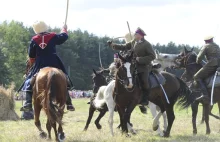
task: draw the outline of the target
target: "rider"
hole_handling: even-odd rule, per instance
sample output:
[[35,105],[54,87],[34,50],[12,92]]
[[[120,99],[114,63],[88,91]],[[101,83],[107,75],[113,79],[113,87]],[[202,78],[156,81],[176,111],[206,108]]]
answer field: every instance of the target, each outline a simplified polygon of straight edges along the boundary
[[[31,111],[32,109],[32,89],[31,80],[40,69],[46,67],[54,67],[60,69],[67,75],[66,71],[64,66],[62,62],[56,53],[56,45],[60,45],[64,43],[68,38],[67,27],[67,25],[64,25],[60,34],[57,34],[52,32],[48,32],[48,26],[42,21],[38,21],[33,24],[33,29],[36,34],[32,39],[29,48],[28,52],[29,58],[29,63],[33,66],[30,72],[27,76],[24,85],[22,89],[26,94],[26,101],[22,108],[19,110],[24,111]],[[74,111],[75,109],[72,104],[71,99],[69,95],[69,93],[67,93],[67,100],[66,102],[67,106],[67,110]],[[69,78],[67,76],[68,86],[68,88],[71,87]]]
[[140,28],[136,28],[138,29],[135,32],[135,39],[125,44],[117,44],[109,42],[110,46],[115,50],[130,50],[134,51],[134,56],[136,57],[135,59],[137,63],[137,70],[138,74],[137,74],[139,79],[142,91],[142,98],[140,103],[143,105],[148,105],[148,98],[150,91],[148,80],[149,73],[152,67],[151,61],[152,62],[155,58],[156,56],[151,44],[146,40],[145,40],[144,36],[146,35],[144,31]]
[[197,59],[196,61],[198,64],[202,62],[203,57],[205,56],[207,60],[208,61],[206,65],[203,66],[194,76],[195,83],[200,87],[203,93],[203,95],[202,95],[195,100],[199,101],[203,101],[207,103],[209,102],[208,92],[206,86],[204,82],[204,78],[205,79],[214,73],[216,70],[220,65],[220,50],[219,46],[215,43],[214,44],[213,38],[214,38],[213,36],[209,36],[204,39],[205,43],[205,44],[200,51],[197,57]]

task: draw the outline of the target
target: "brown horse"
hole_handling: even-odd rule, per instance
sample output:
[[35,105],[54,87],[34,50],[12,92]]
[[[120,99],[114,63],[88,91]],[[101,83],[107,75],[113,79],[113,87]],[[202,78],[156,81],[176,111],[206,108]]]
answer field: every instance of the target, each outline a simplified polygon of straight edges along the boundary
[[[132,112],[137,104],[139,103],[141,95],[141,91],[139,87],[136,75],[135,70],[132,66],[136,66],[134,65],[137,64],[132,62],[132,54],[129,56],[123,57],[119,55],[120,60],[121,59],[122,63],[118,70],[116,74],[116,79],[115,88],[114,92],[113,97],[116,103],[117,109],[119,113],[120,119],[122,126],[122,132],[126,133],[127,135],[128,131],[127,124],[131,115]],[[170,104],[168,104],[166,100],[163,92],[161,88],[157,87],[152,89],[149,95],[149,100],[158,106],[159,106],[162,113],[166,110],[168,121],[168,126],[166,130],[164,132],[164,137],[169,137],[172,125],[175,118],[174,112],[173,109],[175,103],[179,98],[178,104],[183,108],[189,107],[193,100],[191,94],[191,92],[185,83],[181,80],[175,76],[171,74],[166,72],[162,72],[162,74],[166,80],[166,82],[163,86],[168,96],[168,98],[170,102]],[[155,131],[158,128],[154,128]]]
[[[35,123],[35,124],[38,129],[40,133],[41,138],[46,138],[46,133],[42,130],[40,120],[39,121],[40,113],[41,109],[43,108],[47,116],[47,122],[46,127],[48,131],[48,138],[51,139],[51,128],[53,127],[55,133],[55,137],[57,141],[61,141],[65,139],[65,137],[62,126],[62,121],[66,99],[67,89],[67,83],[65,74],[60,70],[56,68],[48,67],[46,67],[41,69],[37,75],[32,79],[33,88],[34,102]],[[59,125],[57,133],[56,123],[60,124]]]
[[[193,76],[204,66],[201,64],[197,64],[196,61],[197,56],[193,49],[189,51],[185,48],[185,51],[180,54],[181,59],[178,60],[179,64],[178,67],[183,68],[186,70],[186,71],[183,77],[184,79],[185,80],[189,82],[193,82]],[[213,116],[218,119],[218,117],[216,117],[212,114],[210,114],[210,105],[208,104],[204,104],[203,102],[203,109],[204,117],[206,125],[206,134],[210,134],[211,130],[210,131],[209,120],[209,114]],[[196,119],[198,111],[198,106],[200,102],[194,102],[191,107],[192,107],[192,116],[193,130],[193,134],[197,134]],[[214,91],[214,95],[213,97],[214,103],[216,103],[220,104],[220,94],[219,96],[220,91],[220,87],[215,87]],[[193,91],[194,98],[195,97],[197,97],[201,95],[201,91],[199,90],[195,90],[197,91]],[[211,89],[208,89],[209,94],[211,97]],[[219,113],[220,111],[220,106],[219,108]]]

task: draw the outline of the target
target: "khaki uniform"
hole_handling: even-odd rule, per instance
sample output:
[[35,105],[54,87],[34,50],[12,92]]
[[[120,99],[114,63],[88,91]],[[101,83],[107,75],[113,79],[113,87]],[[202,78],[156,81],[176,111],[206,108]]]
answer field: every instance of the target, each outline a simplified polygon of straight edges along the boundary
[[196,81],[200,79],[203,80],[210,76],[210,75],[214,74],[214,73],[216,70],[220,65],[220,50],[219,46],[215,43],[208,43],[210,44],[205,44],[202,48],[197,57],[197,63],[200,63],[202,60],[204,56],[205,56],[208,62],[207,63],[207,64],[202,67],[194,76],[194,78]]
[[113,49],[118,50],[133,50],[134,52],[134,57],[138,57],[137,60],[137,69],[138,75],[141,85],[142,88],[145,93],[148,88],[149,90],[149,86],[148,79],[149,73],[151,70],[152,66],[151,62],[156,58],[156,55],[152,47],[152,46],[147,40],[143,39],[142,40],[137,42],[138,41],[132,40],[131,42],[124,44],[118,44],[113,47]]

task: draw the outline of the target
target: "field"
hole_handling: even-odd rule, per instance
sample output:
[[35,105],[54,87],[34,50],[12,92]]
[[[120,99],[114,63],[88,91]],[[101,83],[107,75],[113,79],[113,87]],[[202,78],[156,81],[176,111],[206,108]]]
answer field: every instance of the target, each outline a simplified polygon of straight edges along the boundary
[[[191,109],[185,110],[180,111],[178,107],[175,108],[176,119],[175,119],[171,133],[171,138],[162,138],[157,135],[157,133],[152,130],[152,116],[149,110],[147,115],[141,114],[137,106],[132,114],[131,121],[134,125],[134,129],[137,131],[137,135],[132,135],[131,138],[127,138],[121,135],[120,131],[116,129],[117,125],[119,124],[119,120],[118,113],[115,113],[114,118],[114,127],[115,135],[116,136],[112,137],[109,132],[108,121],[108,112],[100,122],[102,126],[102,130],[97,130],[95,126],[94,121],[98,114],[97,111],[95,114],[89,128],[87,132],[82,131],[85,125],[87,118],[89,105],[85,104],[89,99],[76,99],[72,101],[76,108],[76,112],[67,112],[64,116],[64,129],[66,136],[66,142],[124,142],[122,141],[131,142],[157,142],[155,141],[164,142],[179,142],[183,141],[190,142],[190,141],[195,142],[201,141],[202,142],[220,142],[220,132],[219,134],[220,126],[220,121],[219,121],[211,117],[210,118],[211,135],[205,135],[205,124],[200,124],[201,116],[201,105],[199,111],[197,123],[198,123],[198,135],[194,136],[192,135],[191,114]],[[33,120],[29,121],[19,121],[15,122],[11,121],[0,121],[0,142],[47,142],[47,140],[43,140],[39,138],[37,129],[34,124]],[[46,132],[46,118],[44,113],[42,110],[41,120],[42,126]],[[21,115],[19,109],[21,105],[21,102],[16,102],[16,112]],[[212,113],[218,114],[216,105]],[[54,141],[54,135],[52,130],[52,137]]]

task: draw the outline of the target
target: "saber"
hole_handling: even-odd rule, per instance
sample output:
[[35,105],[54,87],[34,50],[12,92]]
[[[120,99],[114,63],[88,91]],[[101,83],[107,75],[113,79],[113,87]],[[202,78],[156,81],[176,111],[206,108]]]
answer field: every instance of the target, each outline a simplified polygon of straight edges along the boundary
[[130,39],[132,40],[131,30],[130,29],[129,22],[127,20],[128,31],[129,29]]
[[100,50],[101,46],[99,42],[99,59],[101,68],[103,68],[101,58],[101,48]]
[[67,0],[67,4],[66,11],[65,23],[64,23],[66,26],[67,22],[68,13],[69,5],[69,0]]
[[165,97],[168,104],[170,104],[170,102],[166,93],[162,85],[159,81],[158,77],[154,72],[153,74],[155,78],[156,78],[157,82],[160,86],[163,92]]
[[211,96],[211,107],[213,104],[213,97],[214,91],[215,81],[218,74],[218,71],[216,71],[214,77],[212,85]]

